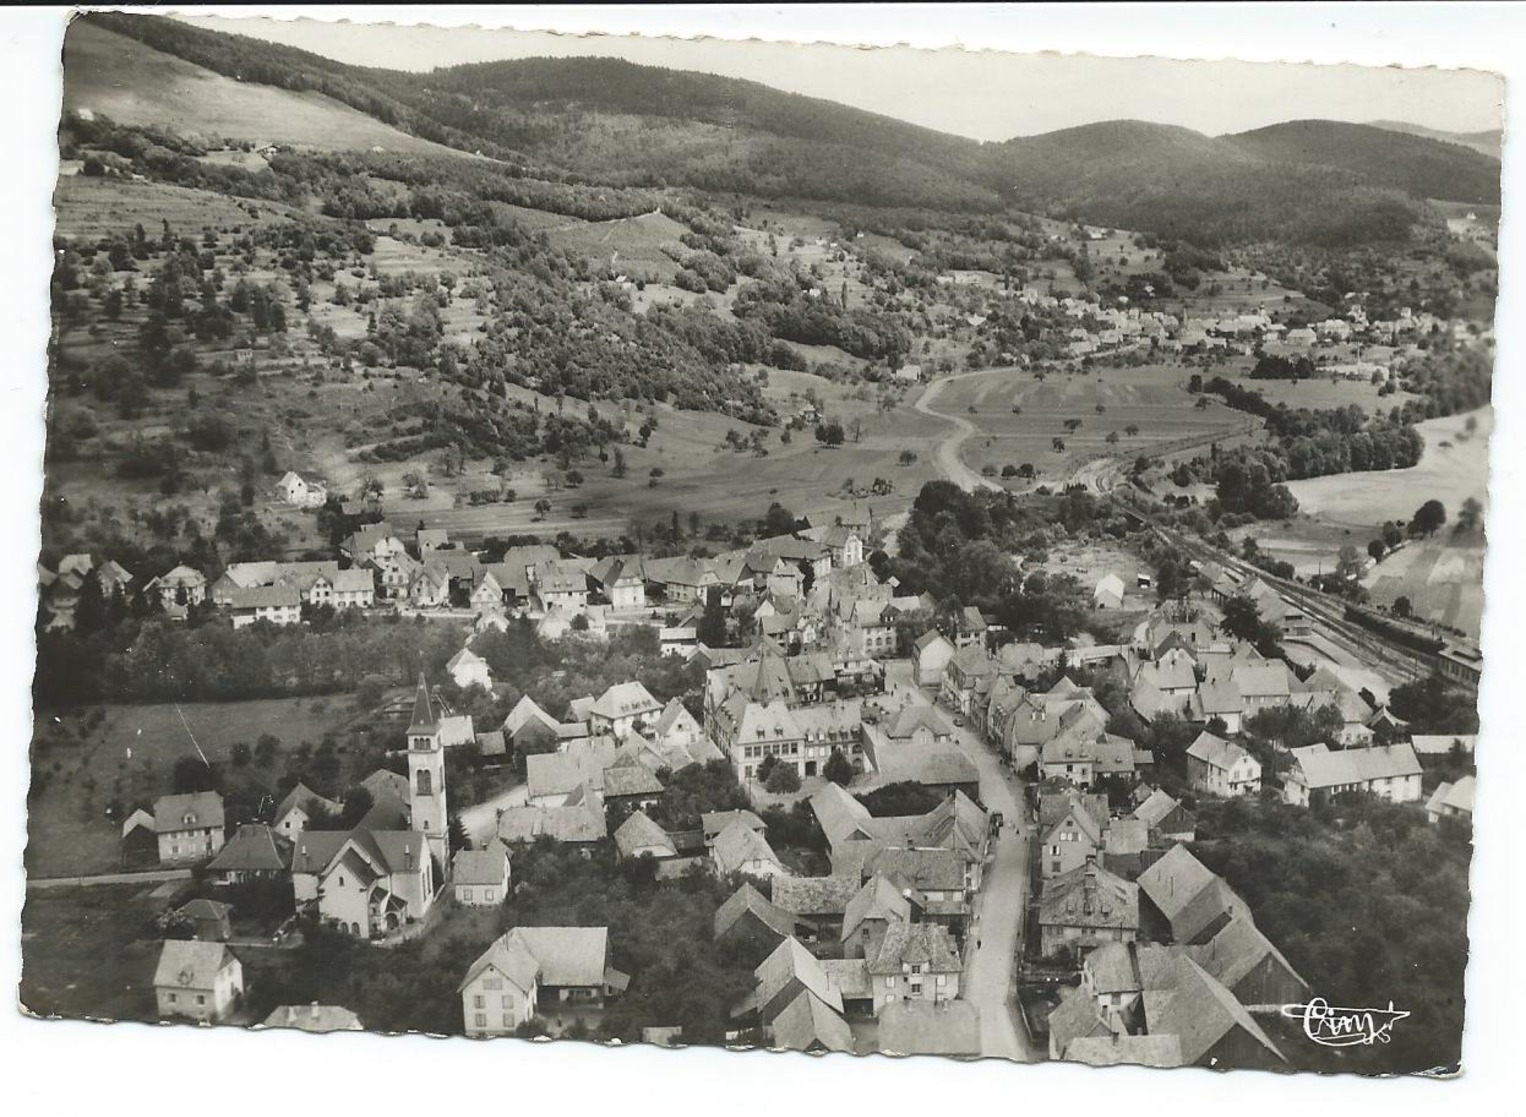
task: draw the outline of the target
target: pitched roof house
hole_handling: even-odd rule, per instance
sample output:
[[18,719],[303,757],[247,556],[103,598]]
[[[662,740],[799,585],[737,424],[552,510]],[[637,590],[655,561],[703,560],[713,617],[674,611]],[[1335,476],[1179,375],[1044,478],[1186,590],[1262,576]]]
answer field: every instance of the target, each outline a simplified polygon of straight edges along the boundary
[[314,1033],[327,1033],[337,1031],[363,1031],[363,1026],[354,1012],[342,1007],[314,1003],[309,1005],[280,1005],[268,1015],[260,1026],[267,1028],[289,1028]]
[[1177,844],[1140,874],[1138,885],[1147,902],[1146,929],[1156,941],[1170,941],[1184,946],[1206,942],[1231,920],[1238,917],[1251,918],[1249,908],[1221,877],[1211,872],[1183,845]]
[[1475,776],[1467,775],[1454,782],[1441,782],[1425,805],[1429,822],[1435,823],[1444,817],[1472,819],[1475,782]]
[[1422,770],[1412,745],[1408,743],[1331,751],[1323,742],[1292,750],[1293,764],[1284,777],[1284,799],[1290,804],[1308,806],[1316,795],[1332,795],[1349,791],[1364,791],[1394,802],[1419,802],[1422,796]]
[[163,943],[153,980],[158,1015],[162,1019],[185,1017],[200,1023],[215,1023],[229,1016],[242,996],[244,983],[241,962],[223,943],[180,940],[169,940]]
[[1188,775],[1194,788],[1211,794],[1227,797],[1253,795],[1260,791],[1262,770],[1260,762],[1240,746],[1204,731],[1194,741],[1187,751],[1187,763]]
[[467,1036],[481,1037],[508,1034],[553,1003],[597,1004],[624,989],[629,979],[609,965],[608,929],[603,927],[516,927],[498,939],[472,963],[459,987]]
[[495,837],[481,849],[459,850],[452,860],[451,883],[457,903],[470,906],[495,906],[508,898],[511,872],[511,859],[508,849],[501,840]]
[[765,898],[752,884],[744,882],[716,911],[713,922],[713,934],[716,941],[750,935],[771,938],[775,943],[794,934],[796,928],[794,915]]
[[1133,942],[1140,930],[1139,886],[1099,867],[1093,857],[1079,868],[1045,882],[1039,901],[1039,921],[1041,953],[1048,958],[1064,947],[1082,954],[1108,942]]

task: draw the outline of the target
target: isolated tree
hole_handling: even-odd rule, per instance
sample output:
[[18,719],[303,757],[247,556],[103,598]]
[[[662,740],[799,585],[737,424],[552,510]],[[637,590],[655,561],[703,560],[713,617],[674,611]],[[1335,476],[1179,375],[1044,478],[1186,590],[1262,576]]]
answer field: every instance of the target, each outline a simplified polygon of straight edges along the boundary
[[617,478],[624,478],[628,472],[625,456],[623,450],[617,445],[613,451],[613,459],[612,474]]
[[1413,611],[1410,599],[1406,596],[1401,596],[1395,599],[1393,606],[1393,612],[1402,619],[1407,619],[1411,617]]
[[1064,421],[1064,427],[1067,432],[1073,434],[1082,427],[1083,421],[1079,418],[1069,418]]
[[543,518],[548,515],[552,508],[551,502],[547,499],[543,497],[536,501],[533,507],[537,518]]
[[580,487],[583,483],[585,479],[583,475],[580,471],[574,469],[566,472],[565,476],[565,480],[568,486],[574,488]]
[[1432,499],[1425,502],[1416,512],[1409,525],[1409,534],[1413,537],[1430,537],[1445,524],[1447,518],[1444,505],[1438,500]]
[[449,817],[448,826],[448,844],[451,854],[464,850],[470,850],[472,846],[469,836],[459,815],[453,814]]
[[816,427],[815,434],[817,441],[828,447],[837,447],[842,445],[845,439],[845,433],[841,423],[834,420],[825,424],[821,424]]
[[1458,534],[1473,534],[1481,531],[1483,516],[1483,505],[1475,498],[1469,497],[1462,503],[1454,529]]
[[764,536],[786,535],[793,533],[797,521],[795,515],[778,502],[772,502],[767,510],[762,523],[762,532]]
[[845,786],[852,780],[854,773],[850,762],[840,749],[834,747],[823,768],[823,776],[830,781],[840,786]]
[[1131,438],[1137,436],[1140,432],[1140,426],[1136,423],[1130,423],[1125,428],[1126,435]]
[[1057,436],[1052,439],[1051,445],[1054,452],[1064,452],[1066,445],[1064,440]]
[[1337,573],[1341,578],[1349,580],[1357,576],[1361,572],[1363,564],[1361,554],[1353,544],[1346,544],[1339,550],[1337,564]]
[[765,791],[776,794],[786,794],[800,791],[801,781],[795,766],[791,764],[780,763],[775,766],[764,782]]
[[1380,561],[1388,549],[1381,539],[1372,539],[1367,546],[1367,552],[1374,561]]
[[649,472],[649,487],[656,487],[666,472],[660,467],[653,467]]
[[1105,442],[1110,445],[1115,445],[1120,441],[1120,437],[1117,431],[1110,431],[1105,439]]

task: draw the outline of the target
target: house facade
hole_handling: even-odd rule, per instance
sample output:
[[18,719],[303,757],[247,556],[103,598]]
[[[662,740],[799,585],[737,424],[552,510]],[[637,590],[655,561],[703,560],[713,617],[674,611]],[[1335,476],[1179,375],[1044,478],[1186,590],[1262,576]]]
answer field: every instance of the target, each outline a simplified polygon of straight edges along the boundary
[[218,793],[209,791],[165,796],[155,802],[154,818],[160,862],[166,864],[193,862],[209,857],[222,848],[225,840],[225,818],[222,798]]
[[169,940],[164,943],[154,977],[154,986],[157,1010],[161,1019],[187,1019],[200,1023],[215,1023],[227,1018],[234,1010],[243,993],[244,983],[241,963],[224,944],[216,942]]

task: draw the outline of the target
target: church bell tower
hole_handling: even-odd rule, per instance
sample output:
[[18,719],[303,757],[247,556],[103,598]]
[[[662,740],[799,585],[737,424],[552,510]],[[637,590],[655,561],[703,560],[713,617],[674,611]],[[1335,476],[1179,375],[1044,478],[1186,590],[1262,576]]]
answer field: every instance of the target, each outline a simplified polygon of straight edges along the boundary
[[444,752],[440,739],[440,713],[437,701],[431,697],[426,680],[420,675],[413,712],[408,730],[409,794],[412,828],[423,833],[431,852],[446,873],[449,869],[448,826]]

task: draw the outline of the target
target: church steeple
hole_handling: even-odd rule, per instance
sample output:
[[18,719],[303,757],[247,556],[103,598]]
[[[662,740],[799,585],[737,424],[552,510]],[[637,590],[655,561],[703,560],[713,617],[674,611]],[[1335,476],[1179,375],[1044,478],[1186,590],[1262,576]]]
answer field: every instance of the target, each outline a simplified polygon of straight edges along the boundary
[[419,679],[411,721],[407,733],[410,738],[417,736],[432,736],[438,731],[438,723],[435,712],[435,703],[431,698],[425,676],[421,673]]
[[431,696],[427,682],[421,674],[410,724],[407,731],[410,793],[410,811],[412,828],[423,833],[433,856],[440,862],[442,870],[448,872],[448,815],[444,753],[440,740],[442,708],[437,700]]

